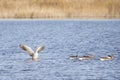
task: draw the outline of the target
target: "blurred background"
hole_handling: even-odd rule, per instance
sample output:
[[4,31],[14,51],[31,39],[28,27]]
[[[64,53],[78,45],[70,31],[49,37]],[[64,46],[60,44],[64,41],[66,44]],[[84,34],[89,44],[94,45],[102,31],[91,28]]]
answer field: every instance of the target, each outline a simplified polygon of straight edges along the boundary
[[28,19],[119,19],[120,17],[120,0],[0,0],[0,18],[2,19],[6,18],[7,19],[15,18],[19,19],[23,18]]

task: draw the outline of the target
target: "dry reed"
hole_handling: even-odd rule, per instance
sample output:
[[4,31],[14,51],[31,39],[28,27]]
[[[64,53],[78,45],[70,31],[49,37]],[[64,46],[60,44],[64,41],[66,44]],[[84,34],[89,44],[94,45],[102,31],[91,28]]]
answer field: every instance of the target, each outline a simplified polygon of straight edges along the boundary
[[108,18],[106,19],[120,18],[120,0],[8,0],[0,0],[0,18],[18,18],[16,19],[25,18],[42,18],[46,19],[50,18],[55,19],[69,18],[71,19],[76,18],[80,19],[87,18],[85,19],[92,18]]

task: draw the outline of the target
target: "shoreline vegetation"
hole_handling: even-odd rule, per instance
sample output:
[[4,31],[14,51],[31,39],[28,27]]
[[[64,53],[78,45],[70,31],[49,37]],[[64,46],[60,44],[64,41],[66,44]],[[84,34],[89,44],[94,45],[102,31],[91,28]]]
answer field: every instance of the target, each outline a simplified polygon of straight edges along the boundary
[[0,0],[0,18],[3,19],[36,19],[119,19],[120,17],[120,0],[8,0]]

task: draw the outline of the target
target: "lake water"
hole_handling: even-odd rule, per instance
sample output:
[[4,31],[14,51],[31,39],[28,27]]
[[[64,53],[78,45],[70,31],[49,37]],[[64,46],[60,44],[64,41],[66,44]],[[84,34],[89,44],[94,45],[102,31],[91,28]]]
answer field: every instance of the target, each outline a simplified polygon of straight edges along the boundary
[[[87,21],[89,20],[84,21],[80,20],[56,20],[58,21],[52,20],[0,20],[0,80],[120,80],[120,20],[96,20],[98,21],[92,20]],[[29,61],[27,60],[32,58],[27,54],[23,50],[19,48],[19,44],[25,44],[29,46],[33,49],[37,46],[46,45],[45,50],[39,53],[39,61],[35,62],[36,61]],[[70,54],[71,55],[75,55],[77,54],[80,56],[92,54],[96,57],[92,60],[82,61],[78,60],[74,61],[69,59]],[[114,60],[108,61],[101,61],[98,59],[102,56],[106,56],[113,53],[115,57]]]

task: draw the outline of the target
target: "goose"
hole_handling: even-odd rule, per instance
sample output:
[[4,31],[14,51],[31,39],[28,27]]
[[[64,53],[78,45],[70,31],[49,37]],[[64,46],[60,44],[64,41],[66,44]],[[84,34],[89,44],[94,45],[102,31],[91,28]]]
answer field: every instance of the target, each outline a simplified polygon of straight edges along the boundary
[[103,61],[109,60],[113,60],[114,56],[114,54],[110,55],[109,55],[105,57],[101,57],[100,60]]
[[31,56],[33,61],[37,61],[38,59],[38,53],[43,50],[44,50],[45,46],[42,46],[35,48],[34,52],[30,47],[29,47],[26,45],[20,44],[19,47],[24,50]]
[[77,59],[81,60],[90,60],[94,58],[94,55],[90,54],[92,55],[86,56],[82,56]]
[[77,60],[78,59],[78,55],[73,55],[68,58],[72,60]]

